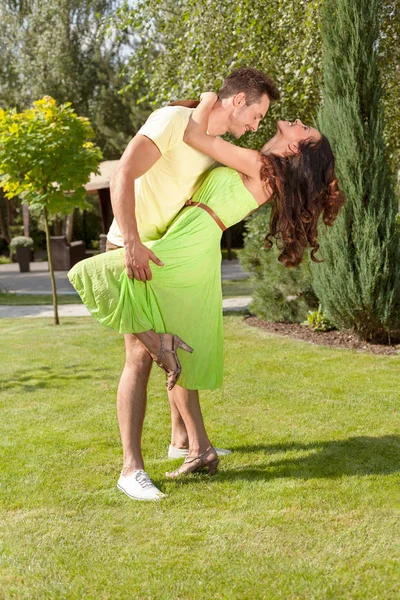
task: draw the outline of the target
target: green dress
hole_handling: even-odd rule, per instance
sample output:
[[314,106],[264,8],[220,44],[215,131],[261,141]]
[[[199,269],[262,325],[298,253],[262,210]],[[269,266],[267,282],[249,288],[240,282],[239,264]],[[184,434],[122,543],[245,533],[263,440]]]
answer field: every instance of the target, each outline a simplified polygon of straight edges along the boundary
[[[122,248],[95,256],[77,263],[68,273],[68,277],[92,315],[101,323],[123,334],[144,332],[151,329],[159,333],[175,333],[194,349],[193,354],[178,350],[182,368],[179,385],[189,389],[213,389],[222,385],[223,361],[223,339],[220,242],[222,230],[211,216],[202,207],[188,206],[183,208],[170,225],[162,238],[145,243],[165,265],[160,267],[151,262],[152,280],[143,282],[128,278],[124,267],[124,252]],[[218,167],[208,174],[191,200],[209,205],[227,227],[237,223],[258,207],[257,202],[244,185],[237,171],[224,167]]]

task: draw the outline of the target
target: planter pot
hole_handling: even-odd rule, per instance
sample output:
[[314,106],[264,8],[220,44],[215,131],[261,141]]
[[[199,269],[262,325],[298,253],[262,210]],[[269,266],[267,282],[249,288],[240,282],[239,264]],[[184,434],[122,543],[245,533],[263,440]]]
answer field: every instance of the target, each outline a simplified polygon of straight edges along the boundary
[[32,248],[24,247],[17,247],[16,252],[17,260],[19,264],[20,272],[28,272],[30,271],[31,249]]

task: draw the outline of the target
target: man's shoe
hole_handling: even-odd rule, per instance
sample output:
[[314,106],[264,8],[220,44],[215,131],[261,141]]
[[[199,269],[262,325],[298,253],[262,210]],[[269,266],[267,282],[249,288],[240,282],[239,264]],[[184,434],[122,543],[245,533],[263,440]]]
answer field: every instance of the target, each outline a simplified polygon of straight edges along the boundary
[[[177,458],[185,458],[187,457],[189,453],[189,449],[183,448],[178,448],[174,446],[170,445],[169,444],[168,454],[168,458],[174,459]],[[231,454],[232,452],[231,450],[218,448],[214,448],[218,456],[225,456]]]
[[143,470],[136,470],[126,476],[121,474],[117,483],[117,487],[132,499],[156,501],[166,496],[153,484],[153,483],[147,473]]

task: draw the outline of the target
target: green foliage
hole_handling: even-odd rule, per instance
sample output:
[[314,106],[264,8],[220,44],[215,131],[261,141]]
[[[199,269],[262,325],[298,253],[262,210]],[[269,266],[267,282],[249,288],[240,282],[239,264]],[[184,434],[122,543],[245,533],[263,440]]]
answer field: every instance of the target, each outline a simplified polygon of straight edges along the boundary
[[318,309],[314,311],[309,311],[306,320],[303,324],[314,331],[319,332],[331,331],[331,330],[335,329],[335,326],[329,318],[323,313],[321,305],[319,305]]
[[[129,88],[139,91],[144,88],[150,91],[142,96],[156,103],[170,102],[171,98],[196,97],[206,89],[217,90],[226,75],[239,66],[255,66],[274,76],[281,91],[283,101],[270,109],[268,117],[261,125],[259,135],[247,135],[239,143],[251,147],[261,146],[261,139],[274,131],[273,120],[277,117],[291,118],[300,117],[311,124],[315,119],[321,96],[322,74],[321,36],[320,32],[322,3],[317,0],[303,0],[296,2],[289,0],[246,0],[234,3],[227,0],[137,0],[133,7],[131,2],[125,2],[113,19],[113,24],[121,33],[130,27],[139,41],[126,70],[131,80]],[[382,16],[380,33],[379,60],[383,71],[385,92],[383,99],[389,119],[385,134],[390,145],[393,161],[400,148],[400,105],[398,101],[400,81],[400,5],[392,0],[380,0],[378,10]],[[329,0],[325,4],[330,11]]]
[[279,250],[275,245],[271,250],[264,248],[265,237],[268,231],[270,207],[263,207],[253,216],[247,220],[246,225],[245,247],[238,257],[244,269],[253,274],[256,284],[251,309],[259,316],[274,322],[302,322],[307,311],[316,307],[318,303],[311,286],[311,274],[307,258],[297,268],[289,269],[278,262]]
[[34,209],[46,209],[51,214],[60,213],[69,214],[75,206],[85,207],[86,192],[83,186],[88,180],[91,172],[97,172],[102,152],[89,141],[93,134],[90,124],[86,118],[77,116],[68,103],[60,106],[49,96],[33,103],[33,107],[21,113],[12,110],[6,111],[0,109],[0,185],[8,199],[18,195]]
[[76,112],[89,118],[95,132],[95,141],[108,159],[119,158],[127,143],[150,112],[148,103],[137,106],[137,98],[144,95],[145,90],[141,89],[121,95],[118,91],[129,82],[123,72],[127,57],[135,49],[136,41],[127,31],[107,30],[102,22],[121,5],[121,0],[64,0],[17,2],[13,0],[4,0],[0,5],[0,18],[2,25],[0,32],[0,105],[4,108],[16,107],[18,111],[24,110],[35,100],[45,95],[51,95],[60,104],[70,101]]
[[[201,91],[209,89],[217,90],[226,76],[234,69],[243,66],[255,66],[274,76],[282,95],[282,103],[271,108],[269,113],[273,118],[280,114],[312,120],[316,112],[319,100],[316,82],[319,77],[319,0],[294,3],[288,0],[274,0],[267,3],[263,0],[248,0],[241,2],[198,0],[138,0],[133,8],[129,1],[117,14],[115,26],[122,30],[129,25],[140,38],[141,42],[130,61],[131,86],[135,88],[144,84],[149,86],[149,97],[156,103],[164,103],[176,98],[197,98]],[[250,135],[240,142],[253,147],[276,127],[270,118],[261,125],[259,138]]]
[[23,236],[19,236],[11,239],[10,243],[10,247],[12,251],[14,251],[19,247],[23,247],[32,248],[34,244],[33,239],[30,237]]
[[323,14],[324,72],[323,104],[319,120],[321,128],[331,141],[336,157],[337,173],[347,198],[347,203],[332,229],[321,237],[321,254],[326,261],[320,265],[313,266],[313,285],[325,311],[340,328],[354,328],[364,339],[377,340],[387,337],[387,329],[400,327],[400,240],[395,224],[397,203],[383,136],[384,118],[378,67],[377,44],[380,29],[379,16],[380,0],[335,0],[325,5]]
[[392,0],[383,0],[380,2],[381,14],[381,33],[379,43],[379,58],[380,74],[383,86],[383,94],[382,98],[385,110],[385,139],[387,140],[392,160],[397,171],[399,165],[400,157],[400,104],[399,100],[400,90],[400,3]]
[[102,156],[100,150],[89,140],[93,135],[93,131],[87,118],[77,116],[68,103],[58,106],[53,98],[47,96],[33,103],[32,108],[19,113],[14,109],[6,111],[0,109],[0,184],[7,198],[11,199],[17,195],[35,210],[43,214],[50,274],[52,286],[55,324],[59,324],[56,287],[50,244],[49,215],[68,214],[76,207],[84,207],[86,194],[84,186],[92,172],[98,172],[98,166]]

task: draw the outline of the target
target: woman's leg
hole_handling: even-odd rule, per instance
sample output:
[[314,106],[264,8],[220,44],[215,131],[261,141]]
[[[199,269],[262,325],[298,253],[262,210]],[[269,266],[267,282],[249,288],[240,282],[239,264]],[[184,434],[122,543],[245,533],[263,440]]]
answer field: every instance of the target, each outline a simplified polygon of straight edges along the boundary
[[197,390],[188,390],[182,387],[177,384],[170,393],[181,416],[187,431],[189,444],[189,455],[198,455],[204,452],[211,444],[205,429],[204,423],[199,400],[199,394]]
[[174,389],[168,391],[168,397],[170,406],[171,416],[171,446],[178,449],[189,449],[189,440],[188,435],[185,424],[175,402]]
[[[206,432],[199,401],[199,395],[197,390],[189,390],[176,384],[170,392],[173,401],[182,419],[187,432],[189,444],[189,456],[197,456],[203,454],[211,445],[210,441]],[[139,339],[153,355],[157,356],[160,350],[161,345],[160,336],[150,329],[149,331],[136,334]],[[163,362],[166,368],[173,370],[176,366],[176,361],[173,352],[166,352],[163,358]],[[171,349],[173,345],[173,337],[166,334],[163,340],[165,350]],[[208,454],[208,462],[217,458],[216,451],[212,448]]]
[[199,401],[199,394],[197,390],[189,390],[176,384],[173,390],[174,400],[183,420],[187,430],[189,439],[189,453],[184,462],[178,469],[172,472],[167,472],[166,476],[170,478],[177,478],[198,470],[204,468],[212,475],[216,472],[219,461],[216,451],[212,446],[206,432]]

